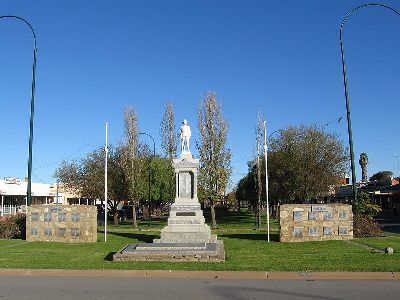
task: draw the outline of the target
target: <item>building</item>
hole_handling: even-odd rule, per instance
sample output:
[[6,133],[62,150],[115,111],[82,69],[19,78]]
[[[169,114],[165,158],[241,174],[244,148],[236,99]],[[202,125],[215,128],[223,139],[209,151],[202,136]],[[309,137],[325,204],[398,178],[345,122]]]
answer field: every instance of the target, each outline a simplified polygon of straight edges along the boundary
[[[14,214],[18,212],[24,212],[27,204],[27,182],[15,177],[6,177],[0,180],[0,215],[9,214]],[[55,199],[54,194],[50,190],[50,184],[42,183],[32,183],[31,189],[32,195],[32,204],[50,204],[54,203]]]
[[[362,182],[357,184],[357,193],[363,192],[369,194],[374,203],[378,205],[383,209],[396,215],[400,215],[400,189],[399,178],[393,178],[389,180],[382,180],[366,182]],[[352,185],[348,184],[346,185],[342,185],[337,187],[334,195],[330,198],[330,202],[334,202],[351,203],[353,195],[352,189]]]

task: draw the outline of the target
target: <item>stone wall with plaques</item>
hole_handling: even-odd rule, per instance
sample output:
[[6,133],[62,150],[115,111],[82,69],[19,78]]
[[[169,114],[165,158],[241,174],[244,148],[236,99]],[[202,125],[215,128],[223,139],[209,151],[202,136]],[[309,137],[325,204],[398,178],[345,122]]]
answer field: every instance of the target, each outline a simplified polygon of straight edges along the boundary
[[353,238],[353,219],[352,206],[345,204],[285,204],[280,206],[280,242],[287,242],[320,241],[329,240],[347,240]]
[[31,242],[36,241],[63,242],[97,242],[97,206],[77,205],[34,205],[27,208],[26,219],[26,240]]

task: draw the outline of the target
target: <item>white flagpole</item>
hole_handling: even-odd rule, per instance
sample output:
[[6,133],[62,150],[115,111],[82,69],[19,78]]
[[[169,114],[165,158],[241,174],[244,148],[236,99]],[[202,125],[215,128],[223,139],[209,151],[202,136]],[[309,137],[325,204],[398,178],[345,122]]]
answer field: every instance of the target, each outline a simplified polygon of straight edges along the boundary
[[268,181],[268,177],[267,158],[267,134],[266,121],[264,121],[264,145],[265,165],[265,177],[266,185],[265,183],[266,200],[267,220],[267,239],[269,243],[270,241],[270,233],[269,214],[269,200]]
[[107,221],[108,209],[108,205],[107,200],[108,202],[107,195],[108,191],[107,182],[107,173],[108,153],[108,123],[105,123],[105,197],[104,195],[105,201],[105,207],[104,226],[104,240],[106,243],[107,239]]

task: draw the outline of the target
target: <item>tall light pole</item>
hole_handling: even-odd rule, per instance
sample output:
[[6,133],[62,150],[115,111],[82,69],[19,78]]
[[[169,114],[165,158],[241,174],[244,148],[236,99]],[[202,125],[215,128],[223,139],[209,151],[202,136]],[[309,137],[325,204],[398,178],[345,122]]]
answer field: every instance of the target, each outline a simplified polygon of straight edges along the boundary
[[34,109],[35,85],[36,77],[36,57],[37,53],[36,40],[36,35],[34,30],[30,23],[24,19],[20,17],[12,15],[6,15],[4,16],[0,16],[0,19],[6,18],[10,18],[19,20],[23,22],[28,25],[33,35],[33,42],[34,40],[33,48],[33,52],[32,75],[31,93],[30,112],[29,134],[28,157],[28,173],[27,196],[27,204],[29,207],[32,203],[32,194],[31,190],[32,180],[32,157],[33,135],[33,131]]
[[372,6],[376,7],[380,7],[388,9],[400,16],[400,12],[388,6],[383,4],[372,3],[370,4],[365,4],[358,6],[354,8],[345,16],[340,25],[340,43],[341,51],[342,71],[343,75],[344,91],[346,104],[348,135],[350,150],[351,163],[352,181],[354,203],[357,201],[357,191],[355,169],[354,154],[353,145],[352,132],[350,110],[350,101],[348,95],[348,86],[347,81],[346,68],[344,54],[343,31],[344,25],[348,18],[356,11],[362,8]]
[[[149,170],[148,189],[148,226],[152,225],[151,224],[151,186],[151,160],[149,166]],[[144,135],[146,135],[152,139],[153,143],[153,159],[155,156],[155,141],[153,137],[149,134],[144,132],[140,132],[139,134]]]

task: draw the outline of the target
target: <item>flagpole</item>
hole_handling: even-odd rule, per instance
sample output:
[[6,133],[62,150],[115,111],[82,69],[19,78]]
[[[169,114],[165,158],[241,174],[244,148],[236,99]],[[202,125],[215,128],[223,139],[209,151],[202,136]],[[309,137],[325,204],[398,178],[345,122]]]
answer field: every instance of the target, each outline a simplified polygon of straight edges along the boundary
[[264,121],[264,146],[265,166],[265,179],[266,183],[265,186],[266,200],[267,220],[267,239],[269,243],[270,241],[270,231],[269,212],[269,199],[268,182],[268,178],[267,159],[267,134],[266,121]]
[[108,123],[105,123],[105,187],[104,191],[105,193],[104,197],[105,201],[105,207],[104,226],[104,240],[106,243],[107,239],[107,226],[108,206],[108,201],[107,196],[108,192],[107,177],[107,172],[108,152]]

